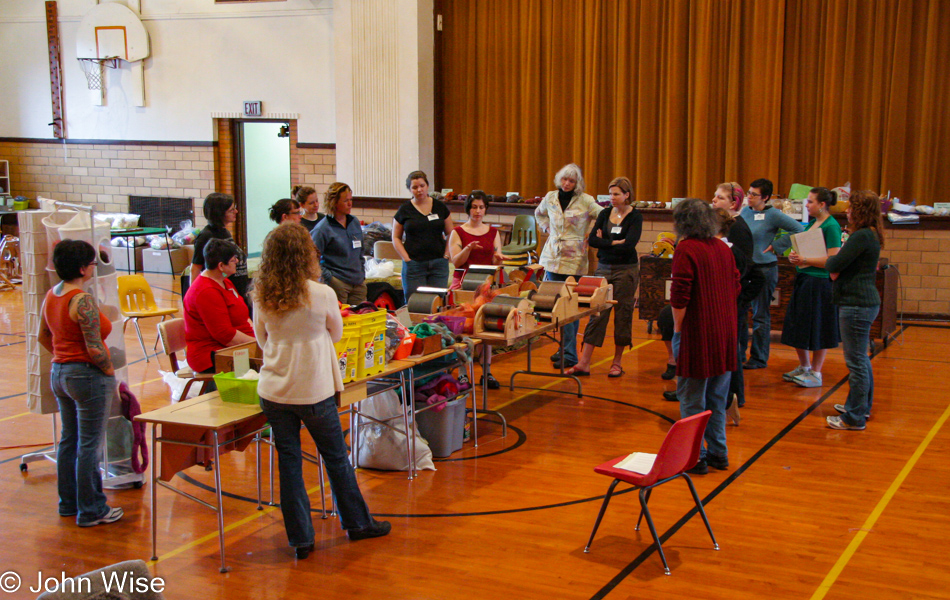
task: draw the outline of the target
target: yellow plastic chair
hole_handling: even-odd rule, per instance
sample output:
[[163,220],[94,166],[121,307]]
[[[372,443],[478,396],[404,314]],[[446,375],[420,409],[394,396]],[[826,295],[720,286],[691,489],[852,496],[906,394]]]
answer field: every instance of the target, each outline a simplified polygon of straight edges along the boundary
[[[143,275],[124,275],[117,277],[118,285],[120,309],[124,318],[123,325],[123,334],[129,321],[133,321],[140,344],[148,362],[149,355],[145,348],[143,338],[138,321],[140,318],[155,317],[162,317],[162,322],[168,316],[178,313],[178,308],[162,308],[157,306],[151,288]],[[157,338],[153,348],[157,348],[158,340]]]

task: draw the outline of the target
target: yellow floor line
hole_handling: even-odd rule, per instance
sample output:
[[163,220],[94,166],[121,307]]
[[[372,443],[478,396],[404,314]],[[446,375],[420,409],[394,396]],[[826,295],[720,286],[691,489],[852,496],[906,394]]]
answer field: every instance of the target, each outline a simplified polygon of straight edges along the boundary
[[[153,566],[159,561],[166,560],[190,549],[200,545],[210,540],[217,538],[219,532],[215,531],[195,540],[194,540],[160,556],[157,560],[151,560],[147,562],[147,566]],[[224,533],[229,532],[243,525],[258,519],[276,510],[280,507],[265,505],[262,511],[255,510],[252,514],[232,524],[225,526]],[[320,489],[319,485],[306,491],[309,496]]]
[[[540,391],[548,389],[564,381],[563,379],[555,379],[539,388],[520,395],[506,402],[491,408],[494,410],[499,410],[534,394]],[[625,355],[630,352],[637,350],[657,340],[648,340],[627,350],[623,354]],[[613,356],[610,356],[592,365],[592,367],[598,367],[613,360]]]
[[950,416],[950,404],[948,406],[912,455],[848,546],[812,596],[810,600],[818,600],[824,598],[872,528],[902,484],[914,467],[930,443]]
[[164,378],[160,377],[159,377],[153,379],[138,383],[132,385],[138,385],[140,386],[148,384],[153,382],[160,381]]
[[0,418],[0,422],[17,418],[25,416],[31,414],[35,414],[28,411],[26,412],[25,412],[10,416],[2,418]]

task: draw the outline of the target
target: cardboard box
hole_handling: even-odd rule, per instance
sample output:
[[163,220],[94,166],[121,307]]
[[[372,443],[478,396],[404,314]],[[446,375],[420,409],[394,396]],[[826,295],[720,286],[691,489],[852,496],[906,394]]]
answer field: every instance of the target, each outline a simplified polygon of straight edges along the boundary
[[[120,274],[132,272],[143,271],[143,255],[144,247],[139,247],[135,248],[130,252],[129,248],[118,247],[114,247],[112,255],[114,264],[116,271]],[[129,257],[131,253],[134,264],[129,270]],[[167,257],[164,257],[166,262],[165,267],[168,270]]]
[[153,250],[147,247],[142,254],[142,270],[146,272],[171,274],[173,272],[169,270],[169,256],[171,256],[175,274],[181,273],[189,263],[186,251],[181,249],[161,250]]

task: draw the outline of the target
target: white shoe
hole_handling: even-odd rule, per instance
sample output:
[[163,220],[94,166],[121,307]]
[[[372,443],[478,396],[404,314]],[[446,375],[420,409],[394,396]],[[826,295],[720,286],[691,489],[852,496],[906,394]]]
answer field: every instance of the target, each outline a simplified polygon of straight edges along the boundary
[[791,371],[783,374],[783,380],[793,382],[795,378],[807,372],[811,368],[800,365]]
[[802,387],[813,388],[822,387],[823,385],[821,373],[816,372],[808,370],[809,371],[793,379],[793,382]]

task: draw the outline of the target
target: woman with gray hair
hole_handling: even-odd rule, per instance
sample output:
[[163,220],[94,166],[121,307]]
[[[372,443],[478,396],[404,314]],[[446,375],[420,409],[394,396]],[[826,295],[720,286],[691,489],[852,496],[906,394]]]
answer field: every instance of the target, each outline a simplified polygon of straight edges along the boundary
[[709,465],[721,470],[728,469],[725,424],[725,407],[732,371],[737,367],[737,300],[740,289],[740,276],[733,254],[728,245],[716,237],[720,226],[711,208],[703,200],[687,199],[677,204],[673,212],[674,228],[679,240],[673,258],[670,297],[674,320],[673,351],[677,360],[677,393],[682,419],[709,410],[713,412],[706,427],[700,461],[688,472],[696,474],[707,474]]
[[[561,168],[555,176],[554,183],[557,189],[548,193],[536,209],[535,216],[540,229],[549,234],[538,262],[545,268],[545,281],[564,281],[569,277],[578,277],[588,274],[588,231],[601,211],[600,207],[590,195],[584,193],[585,183],[580,167],[572,163]],[[577,363],[576,340],[579,324],[576,320],[564,326],[562,331],[564,355],[558,352],[550,358],[556,363],[562,363],[564,367],[574,367]]]

